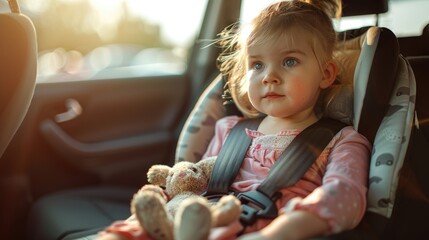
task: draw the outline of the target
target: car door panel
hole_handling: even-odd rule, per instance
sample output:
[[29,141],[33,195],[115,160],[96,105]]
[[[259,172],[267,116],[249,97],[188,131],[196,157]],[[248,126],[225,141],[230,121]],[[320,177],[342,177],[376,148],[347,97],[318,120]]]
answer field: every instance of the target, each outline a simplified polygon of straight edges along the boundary
[[169,141],[169,131],[164,131],[152,134],[151,133],[109,140],[93,142],[94,143],[86,143],[75,139],[68,134],[56,123],[50,119],[44,119],[40,125],[40,129],[43,136],[53,149],[65,159],[69,158],[75,160],[78,162],[82,162],[82,166],[86,165],[84,162],[92,158],[106,158],[111,156],[115,156],[131,152],[137,151],[144,148],[146,146],[150,146],[159,145]]
[[[32,192],[36,197],[56,190],[94,183],[113,184],[122,184],[136,186],[146,183],[145,173],[150,166],[159,163],[167,164],[173,161],[172,157],[174,152],[175,134],[186,99],[186,78],[178,76],[136,79],[100,80],[38,84],[28,114],[5,156],[7,162],[11,162],[13,158],[26,166],[25,170],[28,174],[33,187]],[[55,116],[66,111],[65,102],[69,99],[74,99],[82,107],[82,113],[74,119],[59,123],[55,121]],[[26,154],[20,151],[24,147]]]

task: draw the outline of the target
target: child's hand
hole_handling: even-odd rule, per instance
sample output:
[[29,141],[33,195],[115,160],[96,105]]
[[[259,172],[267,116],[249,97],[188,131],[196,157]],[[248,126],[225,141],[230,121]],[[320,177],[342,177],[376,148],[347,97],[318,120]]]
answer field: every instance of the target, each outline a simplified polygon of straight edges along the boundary
[[268,229],[263,229],[260,231],[255,232],[247,234],[246,234],[238,238],[238,240],[283,240],[292,239],[290,238],[284,234],[282,235],[277,232],[272,231]]
[[[329,230],[329,225],[327,220],[323,219],[316,215],[310,212],[299,210],[281,214],[276,218],[268,225],[260,231],[253,233],[244,235],[238,239],[243,240],[276,240],[299,239],[306,239],[324,234]],[[289,211],[286,207],[285,212]]]
[[[265,240],[267,239],[272,240],[276,239],[274,235],[277,231],[275,228],[271,227],[267,227],[267,228],[257,232],[244,235],[237,239],[242,240]],[[288,202],[284,208],[280,209],[280,213],[283,214],[289,213],[293,211],[294,206],[302,200],[303,199],[299,197],[295,197]],[[287,239],[286,236],[283,235],[280,239],[284,240]]]
[[295,197],[288,201],[288,202],[284,207],[280,209],[280,213],[282,214],[286,214],[292,212],[295,207],[295,205],[302,201],[302,198],[298,197]]

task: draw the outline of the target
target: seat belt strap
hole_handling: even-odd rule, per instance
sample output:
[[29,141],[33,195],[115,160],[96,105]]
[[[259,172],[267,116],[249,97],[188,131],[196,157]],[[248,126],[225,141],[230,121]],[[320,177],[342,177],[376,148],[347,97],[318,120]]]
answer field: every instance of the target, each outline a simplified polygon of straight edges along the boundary
[[288,187],[296,183],[307,171],[337,133],[347,125],[335,120],[327,118],[322,118],[319,121],[303,130],[300,134],[298,134],[273,165],[264,181],[260,185],[257,190],[272,198],[278,190]]
[[245,134],[244,133],[246,128],[256,130],[263,118],[255,118],[253,119],[244,120],[239,122],[232,128],[225,141],[215,163],[209,183],[207,192],[204,194],[208,196],[213,195],[222,195],[229,194],[229,189],[236,176],[237,175],[252,139]]

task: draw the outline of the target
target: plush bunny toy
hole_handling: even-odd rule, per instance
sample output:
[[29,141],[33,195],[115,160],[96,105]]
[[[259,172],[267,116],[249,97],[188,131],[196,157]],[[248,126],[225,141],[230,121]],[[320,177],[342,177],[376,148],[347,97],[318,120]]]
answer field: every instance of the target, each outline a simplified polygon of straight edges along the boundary
[[[201,160],[197,163],[185,162],[180,162],[171,167],[164,165],[155,165],[150,168],[147,175],[149,184],[145,185],[135,194],[131,203],[131,209],[140,223],[143,229],[148,233],[150,237],[156,240],[161,239],[171,240],[176,239],[207,239],[211,227],[226,225],[238,219],[241,211],[240,206],[240,201],[231,195],[222,197],[217,203],[210,203],[200,195],[207,189],[209,179],[216,159],[214,157]],[[199,220],[203,214],[204,221],[194,221],[192,220],[197,214]]]

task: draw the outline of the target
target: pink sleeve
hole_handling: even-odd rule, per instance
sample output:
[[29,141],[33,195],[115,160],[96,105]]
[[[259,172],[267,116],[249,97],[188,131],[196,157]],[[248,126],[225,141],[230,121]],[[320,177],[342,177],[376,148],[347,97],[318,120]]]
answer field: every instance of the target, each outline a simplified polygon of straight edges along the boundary
[[345,230],[354,228],[361,221],[366,209],[366,201],[367,183],[369,167],[369,159],[371,146],[368,140],[350,127],[342,130],[328,157],[328,162],[322,184],[304,199],[294,206],[294,210],[302,209],[311,211],[328,221],[331,228],[330,233],[336,233]]
[[117,221],[113,223],[105,229],[102,231],[98,233],[97,239],[104,239],[105,236],[107,240],[108,239],[112,239],[112,238],[105,235],[109,234],[115,234],[120,236],[120,239],[133,240],[150,240],[153,238],[150,238],[148,234],[142,229],[138,221],[136,220],[126,220],[122,221]]
[[237,116],[228,116],[218,120],[216,123],[215,130],[215,134],[210,143],[206,152],[203,157],[204,158],[213,156],[217,156],[220,151],[223,144],[227,136],[231,130],[239,121],[243,119]]

